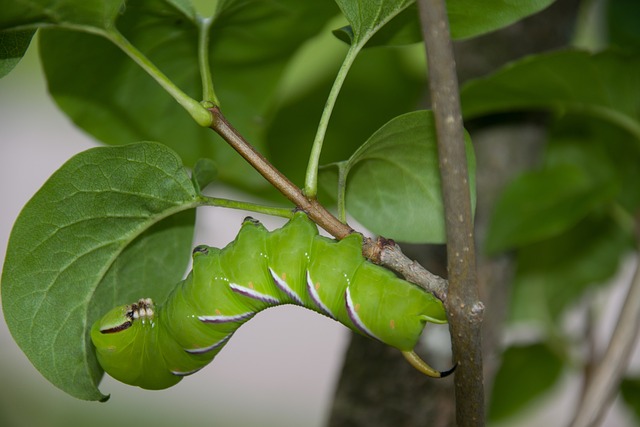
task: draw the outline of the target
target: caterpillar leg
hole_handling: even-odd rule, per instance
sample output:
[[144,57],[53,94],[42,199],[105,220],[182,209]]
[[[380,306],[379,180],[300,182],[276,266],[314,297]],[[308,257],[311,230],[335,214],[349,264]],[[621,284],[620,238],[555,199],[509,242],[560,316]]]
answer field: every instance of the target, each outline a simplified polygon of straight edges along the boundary
[[447,376],[454,372],[457,364],[450,369],[446,371],[438,371],[432,368],[424,361],[413,351],[401,351],[406,360],[415,368],[419,371],[428,376],[436,378],[442,378]]

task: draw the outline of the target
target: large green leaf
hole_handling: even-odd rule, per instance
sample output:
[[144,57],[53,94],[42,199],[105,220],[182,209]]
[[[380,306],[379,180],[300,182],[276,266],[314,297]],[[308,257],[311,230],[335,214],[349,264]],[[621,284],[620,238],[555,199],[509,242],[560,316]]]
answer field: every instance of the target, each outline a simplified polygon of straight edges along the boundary
[[[89,34],[57,30],[42,32],[41,54],[50,92],[60,107],[79,126],[103,142],[110,144],[121,144],[137,140],[155,140],[173,147],[190,166],[200,157],[215,158],[220,168],[221,179],[249,186],[263,186],[264,180],[210,130],[198,127],[184,110],[128,57],[106,39]],[[292,55],[308,38],[317,33],[326,20],[338,11],[332,2],[300,2],[296,0],[260,1],[229,0],[219,3],[208,33],[210,42],[209,55],[217,97],[226,116],[243,135],[260,150],[263,120],[283,71]],[[190,9],[180,3],[163,0],[143,0],[127,3],[127,9],[115,22],[118,29],[187,95],[200,100],[202,91],[198,59],[198,27],[203,21]]]
[[559,378],[563,367],[563,362],[544,342],[535,344],[514,346],[508,348],[502,355],[502,364],[497,373],[493,387],[488,413],[489,419],[493,421],[502,420],[516,413],[552,387]]
[[96,148],[81,153],[69,160],[51,177],[26,205],[17,220],[11,233],[2,275],[2,301],[5,319],[13,337],[37,369],[55,385],[70,394],[83,399],[96,400],[105,398],[96,387],[103,373],[96,360],[88,333],[92,322],[114,305],[130,302],[138,298],[148,296],[161,300],[185,271],[191,244],[194,218],[193,208],[197,205],[198,199],[190,179],[176,154],[161,144],[140,143],[120,147]]
[[491,113],[527,109],[542,109],[583,114],[607,120],[623,128],[640,140],[640,107],[637,101],[640,91],[640,55],[636,52],[622,52],[611,50],[596,54],[586,52],[569,50],[533,56],[510,65],[490,76],[472,81],[466,84],[461,91],[461,101],[465,119]]
[[[373,232],[404,242],[425,243],[442,243],[446,241],[442,195],[434,121],[431,111],[415,111],[394,118],[379,129],[346,161],[345,172],[347,180],[346,195],[347,212]],[[475,207],[475,158],[470,139],[466,134],[465,140],[472,201]]]

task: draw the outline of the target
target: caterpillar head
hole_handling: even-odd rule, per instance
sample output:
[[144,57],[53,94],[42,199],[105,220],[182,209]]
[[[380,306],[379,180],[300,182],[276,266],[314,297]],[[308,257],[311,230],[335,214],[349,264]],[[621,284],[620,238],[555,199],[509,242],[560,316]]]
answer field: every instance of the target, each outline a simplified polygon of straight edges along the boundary
[[91,330],[91,338],[96,350],[97,357],[100,364],[109,375],[122,382],[148,389],[160,389],[169,387],[178,382],[181,378],[170,374],[167,370],[161,353],[157,345],[158,330],[155,317],[155,308],[151,299],[141,299],[136,303],[117,307],[108,312],[94,324]]

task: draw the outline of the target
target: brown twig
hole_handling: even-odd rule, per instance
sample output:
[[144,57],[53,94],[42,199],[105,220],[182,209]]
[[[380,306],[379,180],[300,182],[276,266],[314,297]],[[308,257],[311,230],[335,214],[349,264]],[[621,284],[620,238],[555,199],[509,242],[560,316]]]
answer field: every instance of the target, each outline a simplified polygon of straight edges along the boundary
[[481,326],[484,307],[479,300],[476,273],[475,249],[464,135],[455,63],[445,4],[444,0],[418,0],[418,6],[429,66],[429,83],[438,141],[439,164],[442,181],[447,243],[449,290],[445,304],[448,316],[452,341],[453,356],[458,365],[455,377],[456,417],[458,426],[484,426],[484,397],[481,334]]
[[[269,182],[297,207],[305,211],[313,221],[336,238],[341,239],[354,231],[351,227],[341,222],[315,199],[307,198],[301,190],[279,171],[249,143],[242,136],[227,120],[217,106],[210,109],[213,119],[211,128],[215,131]],[[364,239],[363,248],[363,255],[373,261],[397,272],[410,281],[422,287],[444,301],[446,295],[447,281],[431,273],[405,256],[397,245],[382,244],[370,239]]]

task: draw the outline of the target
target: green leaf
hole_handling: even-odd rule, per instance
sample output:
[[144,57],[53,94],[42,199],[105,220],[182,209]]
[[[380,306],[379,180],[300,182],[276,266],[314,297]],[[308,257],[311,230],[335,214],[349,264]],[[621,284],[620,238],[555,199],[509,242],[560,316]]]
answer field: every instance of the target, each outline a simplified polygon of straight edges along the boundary
[[[375,33],[367,42],[365,46],[367,48],[379,46],[388,46],[403,45],[415,43],[422,41],[422,34],[418,17],[417,6],[413,4],[399,13]],[[353,37],[353,28],[349,25],[333,31],[334,36],[347,44],[351,44]]]
[[605,284],[618,270],[622,257],[633,248],[632,236],[607,217],[590,215],[575,226],[556,236],[520,249],[517,256],[517,270],[515,275],[510,307],[510,321],[538,321],[543,325],[548,325],[550,319],[555,325],[556,319],[590,287]]
[[199,159],[196,163],[193,170],[192,179],[195,189],[199,193],[208,185],[216,180],[218,176],[218,169],[216,164],[212,160],[204,158],[205,159]]
[[621,384],[621,393],[624,401],[627,405],[632,411],[635,416],[635,419],[640,423],[640,378],[636,377],[634,378],[624,378]]
[[480,2],[476,0],[451,0],[446,2],[451,29],[452,38],[457,39],[469,38],[502,28],[512,24],[530,15],[537,13],[552,4],[556,0],[484,0]]
[[[110,144],[122,144],[137,140],[155,140],[168,145],[178,152],[188,166],[203,157],[213,158],[220,167],[220,179],[247,187],[265,188],[265,181],[211,130],[197,126],[186,112],[152,79],[129,58],[106,39],[89,34],[57,30],[42,31],[40,51],[50,92],[61,109],[80,127],[101,141]],[[282,0],[267,2],[234,0],[220,3],[209,32],[211,68],[217,96],[225,115],[243,135],[259,150],[263,150],[261,139],[264,119],[280,78],[291,56],[310,37],[338,10],[332,2],[301,2],[297,0]],[[127,3],[126,11],[117,20],[116,27],[136,48],[142,52],[187,95],[195,99],[201,99],[202,89],[199,71],[197,18],[180,3],[163,0],[142,0]]]
[[0,16],[0,30],[13,29],[34,29],[43,25],[56,25],[71,28],[76,28],[85,31],[98,32],[111,28],[118,14],[124,7],[125,0],[86,0],[82,1],[74,0],[0,0],[0,10],[4,12]]
[[[442,243],[446,241],[443,206],[434,121],[431,111],[415,111],[394,118],[379,129],[352,155],[347,164],[346,206],[349,213],[366,227],[375,233],[404,242],[423,243]],[[472,202],[475,207],[475,159],[470,139],[467,134],[465,138]]]
[[21,31],[0,31],[0,78],[1,78],[8,74],[18,63],[24,55],[28,47],[35,32],[35,30],[25,30]]
[[560,377],[563,365],[563,361],[544,343],[533,344],[509,347],[502,355],[502,364],[496,376],[489,406],[488,416],[491,421],[500,421],[513,415],[549,390]]
[[594,182],[588,172],[573,164],[559,164],[523,174],[509,184],[496,204],[490,223],[486,244],[486,251],[491,254],[540,241],[557,235],[573,226],[596,207],[611,199],[616,186],[611,183]]
[[[474,0],[450,0],[446,2],[450,26],[451,35],[453,39],[463,39],[476,36],[505,27],[527,16],[537,13],[552,4],[555,0],[523,0],[516,2],[505,0],[485,0],[481,2]],[[414,43],[422,41],[422,33],[418,16],[417,6],[413,4],[401,12],[373,35],[367,43],[366,47],[397,45]],[[352,44],[354,30],[350,25],[334,31],[335,36],[346,43]]]
[[198,202],[194,188],[178,157],[162,144],[146,142],[119,147],[95,148],[76,155],[55,172],[26,205],[17,220],[11,233],[2,275],[2,301],[5,319],[15,340],[34,365],[49,381],[66,392],[81,399],[96,400],[105,398],[96,387],[103,372],[97,363],[89,337],[89,329],[94,320],[116,304],[128,303],[138,298],[149,296],[162,301],[184,272],[190,251],[194,220],[193,209]]
[[620,52],[611,50],[596,54],[570,50],[544,54],[530,57],[510,65],[490,76],[467,83],[461,91],[461,101],[465,119],[498,112],[528,109],[540,109],[581,114],[599,118],[615,124],[626,130],[640,141],[640,111],[638,107],[637,98],[640,91],[640,54],[636,52]]
[[350,25],[350,29],[342,33],[349,36],[351,45],[363,45],[381,28],[394,17],[411,4],[414,0],[336,0],[336,1]]

